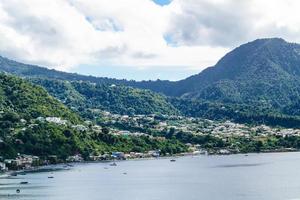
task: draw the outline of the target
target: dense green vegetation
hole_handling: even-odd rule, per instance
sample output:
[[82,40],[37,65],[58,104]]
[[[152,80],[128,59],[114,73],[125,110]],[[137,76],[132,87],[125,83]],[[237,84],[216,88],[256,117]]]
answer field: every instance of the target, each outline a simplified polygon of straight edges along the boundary
[[[63,118],[75,123],[80,121],[79,116],[75,113],[71,111],[64,105],[56,99],[51,96],[41,87],[32,84],[26,81],[16,77],[0,74],[0,109],[3,114],[4,112],[4,118],[9,113],[13,113],[18,119],[22,118],[28,120],[42,116],[45,117],[51,116]],[[12,119],[3,119],[9,121]]]
[[[49,95],[42,87],[34,85],[25,80],[12,76],[0,74],[0,155],[6,158],[13,158],[19,153],[30,154],[40,156],[55,155],[63,159],[70,155],[77,153],[87,156],[94,153],[98,153],[116,151],[122,151],[126,152],[135,151],[142,152],[157,149],[159,149],[166,153],[176,153],[186,151],[186,146],[176,140],[162,140],[152,139],[146,136],[140,137],[122,137],[110,135],[104,131],[103,133],[96,132],[91,129],[84,131],[79,131],[72,126],[84,122],[77,114],[69,109],[55,98]],[[92,84],[86,83],[86,90],[82,86],[80,91],[86,95],[96,96],[102,92],[102,86],[88,87]],[[46,117],[55,117],[64,121],[62,123],[54,123],[45,121]],[[90,101],[82,101],[82,105],[92,106],[94,99],[90,99]],[[133,95],[141,90],[132,89],[119,92],[132,92]],[[74,97],[73,101],[79,101],[76,91],[74,95],[67,95]],[[147,99],[153,96],[147,97],[148,93],[141,92]],[[73,87],[79,87],[78,83],[74,83]],[[140,104],[141,108],[148,105]]]
[[298,53],[300,49],[300,44],[288,43],[281,39],[273,38],[275,39],[260,39],[240,46],[227,54],[213,67],[207,68],[203,72],[180,81],[168,84],[174,85],[169,89],[159,91],[165,94],[184,97],[181,99],[172,100],[173,105],[184,114],[190,116],[204,117],[212,119],[230,119],[242,123],[265,123],[274,126],[299,127],[300,93],[300,57]]
[[[273,39],[260,39],[240,46],[227,54],[213,67],[208,68],[198,74],[177,82],[155,81],[157,82],[140,83],[142,88],[146,88],[172,96],[183,97],[180,107],[174,106],[190,116],[197,116],[208,117],[213,119],[220,118],[232,119],[239,122],[256,123],[267,123],[273,125],[281,125],[294,127],[298,122],[299,111],[300,87],[300,55],[299,57],[300,44],[288,43],[281,39],[275,38]],[[204,103],[197,103],[190,104],[192,98]],[[220,109],[224,107],[229,110]]]
[[[92,131],[87,131],[81,132],[68,126],[63,126],[50,123],[42,123],[38,123],[31,127],[24,130],[13,131],[12,133],[6,134],[5,140],[0,145],[0,154],[7,158],[14,158],[18,153],[41,156],[45,158],[51,155],[55,155],[60,159],[65,159],[69,156],[79,153],[83,155],[86,160],[89,155],[97,155],[114,151],[131,152],[146,152],[152,150],[161,150],[162,154],[168,153],[172,154],[187,151],[187,147],[177,140],[163,140],[152,138],[145,136],[138,137],[130,136],[116,136],[103,132],[99,133]],[[4,133],[1,133],[3,138]]]
[[137,89],[129,87],[112,85],[102,84],[95,84],[88,82],[71,81],[73,82],[51,79],[31,79],[31,81],[44,87],[47,91],[70,107],[76,109],[81,114],[86,117],[90,117],[88,110],[93,110],[98,109],[125,115],[140,114],[163,114],[174,115],[179,113],[167,100],[167,98],[162,95],[157,94],[148,90]]
[[220,120],[231,120],[238,123],[247,124],[264,124],[272,126],[280,126],[285,127],[300,128],[300,117],[295,115],[290,115],[284,114],[269,107],[248,105],[247,104],[227,103],[223,103],[206,101],[194,99],[190,100],[189,99],[175,98],[169,98],[169,100],[173,106],[177,108],[183,115],[195,117],[200,117],[209,119]]
[[187,133],[182,132],[178,132],[172,136],[182,142],[195,144],[199,144],[202,148],[206,149],[210,152],[213,153],[220,149],[225,149],[230,150],[231,153],[241,153],[258,152],[262,152],[292,150],[300,150],[300,136],[290,136],[286,137],[278,136],[271,136],[265,137],[257,136],[252,138],[238,137],[231,137],[224,140],[214,136],[210,135],[194,135]]

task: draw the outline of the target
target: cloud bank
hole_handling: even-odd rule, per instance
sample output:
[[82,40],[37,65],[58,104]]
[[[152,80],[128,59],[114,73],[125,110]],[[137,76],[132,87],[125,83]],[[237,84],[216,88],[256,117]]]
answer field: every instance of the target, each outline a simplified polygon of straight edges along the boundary
[[159,4],[159,0],[154,1],[150,0],[60,0],[0,0],[0,55],[24,62],[46,66],[62,70],[69,71],[84,67],[89,74],[89,66],[96,66],[110,68],[113,72],[115,66],[132,66],[136,70],[166,68],[169,73],[172,68],[194,72],[215,64],[218,59],[231,49],[242,43],[262,37],[281,37],[292,42],[300,42],[300,14],[297,9],[300,5],[300,1],[294,0],[251,0],[247,1],[231,0],[174,0]]

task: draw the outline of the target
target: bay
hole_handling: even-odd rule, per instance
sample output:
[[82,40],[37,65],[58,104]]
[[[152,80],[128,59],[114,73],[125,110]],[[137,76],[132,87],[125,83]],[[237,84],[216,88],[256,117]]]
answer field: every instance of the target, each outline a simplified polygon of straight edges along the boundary
[[[294,153],[277,153],[218,156],[206,156],[182,157],[176,158],[176,162],[170,162],[170,159],[137,160],[117,162],[117,166],[110,166],[109,163],[86,163],[76,164],[69,170],[64,170],[52,172],[29,173],[15,177],[0,179],[0,199],[37,200],[45,199],[50,200],[158,200],[197,200],[201,199],[206,200],[293,200],[300,199],[300,153],[296,152]],[[20,182],[28,182],[28,184],[20,184]],[[20,189],[20,193],[16,193],[16,189]]]

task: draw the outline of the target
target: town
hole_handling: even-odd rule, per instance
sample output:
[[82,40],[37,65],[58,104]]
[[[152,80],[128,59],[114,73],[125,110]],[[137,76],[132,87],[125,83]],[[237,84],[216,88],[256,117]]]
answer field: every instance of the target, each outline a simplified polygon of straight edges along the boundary
[[[178,116],[156,115],[133,115],[133,116],[113,114],[108,112],[99,112],[94,121],[86,121],[82,124],[72,124],[67,121],[57,117],[39,117],[28,122],[24,119],[20,120],[22,125],[16,130],[11,130],[17,132],[26,130],[37,126],[41,123],[51,123],[60,126],[67,126],[80,132],[85,133],[103,133],[120,137],[147,137],[158,140],[164,140],[168,137],[174,137],[184,142],[187,147],[188,151],[179,155],[194,154],[223,154],[272,151],[296,151],[298,147],[292,146],[276,145],[270,146],[268,144],[283,138],[300,137],[300,129],[289,129],[278,127],[271,127],[264,125],[257,125],[257,126],[235,123],[228,121],[214,121],[206,119]],[[81,162],[85,160],[94,161],[135,159],[142,158],[156,158],[162,156],[159,148],[144,152],[121,152],[115,151],[89,155],[88,158],[83,158],[81,154],[70,155],[64,160],[59,159],[56,155],[51,155],[41,158],[35,155],[27,155],[19,154],[15,159],[4,159],[0,156],[0,171],[27,169],[31,169],[41,165],[46,165],[67,162]],[[209,137],[217,141],[217,145],[206,145],[212,140],[207,140],[207,142],[196,142],[199,140],[185,140],[179,137],[183,134],[190,135],[194,137]],[[250,144],[254,141],[257,141],[255,148],[244,149],[246,144]],[[267,144],[269,147],[263,148],[263,144]],[[19,140],[15,141],[21,144],[24,142]],[[170,156],[170,154],[164,154],[163,156]]]

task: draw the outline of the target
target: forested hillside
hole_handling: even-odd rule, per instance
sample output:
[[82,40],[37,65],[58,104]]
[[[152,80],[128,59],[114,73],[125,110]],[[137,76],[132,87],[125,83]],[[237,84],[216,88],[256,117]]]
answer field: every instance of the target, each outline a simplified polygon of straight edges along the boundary
[[40,117],[60,117],[75,123],[81,121],[77,114],[68,109],[67,107],[56,99],[49,95],[45,89],[39,86],[34,85],[25,80],[12,76],[0,74],[0,107],[1,111],[4,115],[8,113],[13,113],[20,118],[24,118],[25,120]]
[[116,85],[100,84],[78,81],[67,81],[51,79],[39,79],[29,79],[34,83],[43,86],[52,95],[57,98],[70,107],[76,110],[81,114],[88,114],[87,111],[97,109],[114,113],[126,115],[141,114],[157,114],[178,115],[179,113],[167,100],[165,96],[146,90],[137,89],[130,87]]
[[[0,74],[0,154],[1,158],[12,158],[16,157],[18,153],[25,154],[36,155],[45,158],[50,155],[56,155],[58,159],[65,159],[69,156],[78,153],[83,155],[87,160],[89,155],[115,151],[122,151],[126,152],[135,151],[147,151],[155,149],[161,149],[167,153],[187,151],[185,145],[175,140],[162,140],[152,139],[146,136],[138,137],[120,137],[108,134],[109,129],[95,131],[90,124],[85,124],[84,120],[77,114],[81,111],[77,112],[71,110],[57,99],[49,95],[47,91],[40,86],[34,85],[28,81],[10,75]],[[65,97],[66,101],[70,101],[70,105],[80,105],[84,108],[95,107],[100,106],[102,102],[98,99],[107,92],[109,95],[109,90],[92,84],[75,82],[72,84],[65,82],[60,82],[64,87],[49,82],[53,91],[57,91],[61,88],[61,98]],[[113,92],[113,95],[119,95],[117,101],[126,93],[132,93],[133,100],[129,98],[128,103],[137,102],[136,108],[142,109],[148,106],[149,112],[152,112],[151,105],[145,105],[149,100],[144,103],[134,98],[135,93],[140,93],[146,98],[150,98],[154,97],[139,90],[126,88],[121,90],[117,93]],[[167,108],[164,98],[162,104],[163,109]],[[83,131],[77,127],[84,127]],[[78,93],[75,89],[79,86]],[[84,99],[89,96],[89,100]],[[67,90],[67,86],[71,87]]]

